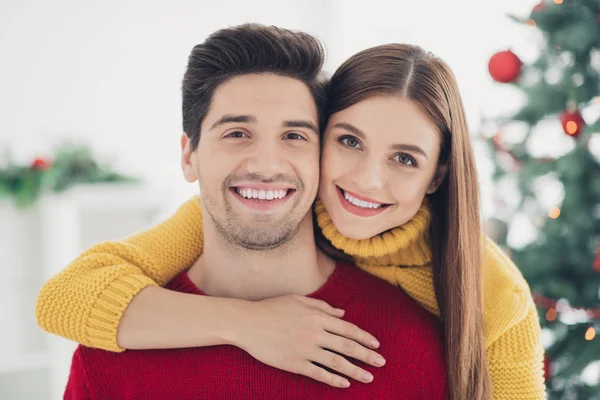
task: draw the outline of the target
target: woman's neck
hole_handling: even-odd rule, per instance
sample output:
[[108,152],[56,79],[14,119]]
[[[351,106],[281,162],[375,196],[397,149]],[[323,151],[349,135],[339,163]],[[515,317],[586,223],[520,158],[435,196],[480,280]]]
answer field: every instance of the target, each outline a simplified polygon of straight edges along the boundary
[[323,232],[323,236],[329,240],[333,246],[351,256],[357,264],[366,264],[376,266],[422,266],[431,263],[431,254],[429,238],[430,213],[426,203],[423,204],[415,216],[409,221],[401,226],[364,240],[356,240],[345,237],[336,229],[322,203],[317,200],[315,207],[317,223]]

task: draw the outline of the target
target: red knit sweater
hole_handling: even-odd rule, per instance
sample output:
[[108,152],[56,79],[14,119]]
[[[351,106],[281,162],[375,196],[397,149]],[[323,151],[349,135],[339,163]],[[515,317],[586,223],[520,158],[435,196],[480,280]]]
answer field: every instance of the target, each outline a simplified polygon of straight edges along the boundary
[[[401,290],[350,265],[339,263],[326,284],[311,296],[346,310],[345,319],[366,329],[379,339],[381,344],[380,352],[388,362],[384,367],[374,368],[358,362],[360,366],[374,374],[374,382],[367,384],[352,381],[348,389],[333,388],[305,377],[276,369],[261,363],[245,352],[233,346],[218,346],[171,350],[126,351],[122,353],[113,353],[81,346],[75,352],[64,399],[178,399],[266,399],[336,399],[443,399],[447,397],[443,339],[440,321],[421,307]],[[166,286],[175,291],[203,295],[184,272]]]

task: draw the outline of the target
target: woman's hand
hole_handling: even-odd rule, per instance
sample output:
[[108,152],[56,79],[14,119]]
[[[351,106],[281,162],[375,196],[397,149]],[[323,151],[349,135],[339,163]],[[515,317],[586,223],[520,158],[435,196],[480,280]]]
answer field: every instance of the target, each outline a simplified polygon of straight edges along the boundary
[[[332,386],[344,388],[349,386],[350,382],[340,375],[346,376],[365,383],[371,382],[373,378],[371,374],[336,353],[379,367],[385,364],[385,360],[373,350],[379,347],[379,343],[372,335],[352,324],[343,320],[344,311],[332,307],[324,301],[296,295],[289,295],[250,303],[243,314],[234,334],[233,344],[247,352],[258,360],[273,367],[306,376]],[[337,375],[315,364],[324,366],[341,374]]]

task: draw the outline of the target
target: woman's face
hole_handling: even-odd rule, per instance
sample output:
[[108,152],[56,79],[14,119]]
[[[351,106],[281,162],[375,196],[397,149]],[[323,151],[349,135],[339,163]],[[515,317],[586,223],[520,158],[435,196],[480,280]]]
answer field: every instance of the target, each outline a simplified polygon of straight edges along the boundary
[[426,194],[434,193],[445,176],[445,167],[437,167],[440,150],[440,134],[435,126],[421,110],[411,101],[398,96],[382,96],[369,98],[330,116],[323,143],[319,196],[339,232],[349,238],[360,240],[369,238],[408,222],[418,211]]

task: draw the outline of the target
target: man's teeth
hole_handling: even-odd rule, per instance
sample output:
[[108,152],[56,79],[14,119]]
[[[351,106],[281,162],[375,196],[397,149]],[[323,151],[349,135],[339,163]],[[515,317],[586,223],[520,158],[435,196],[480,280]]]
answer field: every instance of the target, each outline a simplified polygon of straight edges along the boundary
[[252,199],[267,200],[271,200],[284,198],[287,194],[289,190],[265,190],[247,189],[243,189],[235,188],[236,192],[241,196],[245,198]]
[[343,192],[344,194],[344,198],[351,203],[356,206],[363,208],[370,208],[374,209],[379,208],[383,206],[382,204],[369,202],[357,199],[345,192]]

